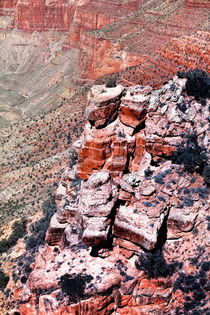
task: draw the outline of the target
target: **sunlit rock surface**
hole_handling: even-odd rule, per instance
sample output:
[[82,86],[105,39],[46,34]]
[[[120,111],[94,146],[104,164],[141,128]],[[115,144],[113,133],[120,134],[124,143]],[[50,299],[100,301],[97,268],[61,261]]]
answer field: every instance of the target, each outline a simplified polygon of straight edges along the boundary
[[[160,89],[156,91],[148,87],[138,86],[126,88],[119,86],[111,88],[94,86],[89,94],[86,114],[87,122],[83,134],[74,146],[78,153],[77,163],[71,168],[67,168],[56,192],[57,213],[52,217],[46,236],[46,244],[40,247],[35,260],[31,265],[32,271],[22,289],[15,293],[21,304],[15,308],[22,314],[36,314],[37,310],[42,314],[89,314],[93,313],[108,314],[174,314],[198,312],[205,313],[208,307],[208,274],[209,270],[208,255],[208,223],[209,199],[208,190],[205,180],[196,170],[191,173],[182,165],[175,164],[171,157],[185,137],[196,133],[196,136],[191,136],[204,151],[205,157],[209,159],[208,131],[209,99],[197,100],[186,94],[185,88],[186,80],[176,76]],[[109,120],[108,113],[102,125],[97,125],[98,118],[111,101],[116,118]],[[123,120],[125,105],[128,110],[126,116],[128,120]]]

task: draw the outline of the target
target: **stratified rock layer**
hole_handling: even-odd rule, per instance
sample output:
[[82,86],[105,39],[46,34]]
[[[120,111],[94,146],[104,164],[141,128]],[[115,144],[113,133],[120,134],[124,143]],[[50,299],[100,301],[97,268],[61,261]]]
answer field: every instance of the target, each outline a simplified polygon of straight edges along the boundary
[[[108,1],[92,1],[83,6],[77,8],[77,17],[72,22],[70,35],[64,46],[66,48],[75,47],[79,47],[80,53],[81,76],[86,80],[88,78],[95,79],[104,74],[124,71],[120,76],[120,81],[124,84],[152,84],[158,86],[167,79],[179,69],[186,67],[193,68],[198,65],[206,71],[210,62],[198,62],[208,55],[208,18],[210,6],[208,1],[173,1],[140,1],[114,2]],[[89,14],[89,21],[94,21],[95,26],[85,23]],[[194,56],[195,50],[199,50],[198,56]],[[186,47],[185,51],[177,42]],[[98,19],[93,18],[97,13],[99,14]],[[126,13],[124,8],[126,4]],[[199,42],[200,48],[197,47]],[[202,56],[199,55],[203,52]]]
[[196,1],[186,1],[182,0],[174,1],[152,0],[120,1],[102,0],[98,1],[92,0],[57,0],[53,1],[43,0],[12,0],[0,2],[0,28],[3,37],[6,30],[16,29],[31,33],[36,32],[52,32],[65,33],[66,37],[62,46],[64,50],[78,49],[79,65],[76,79],[77,83],[83,83],[114,72],[120,72],[119,81],[123,84],[152,84],[157,87],[179,69],[190,68],[197,66],[208,71],[209,61],[208,45],[209,33],[208,21],[210,5],[208,0]]
[[22,314],[36,314],[36,310],[42,314],[127,314],[192,314],[193,309],[202,313],[207,312],[208,272],[210,268],[208,261],[208,212],[209,208],[208,189],[203,178],[196,170],[190,174],[182,165],[173,164],[171,157],[188,134],[192,138],[209,159],[208,130],[209,100],[197,100],[186,95],[185,87],[186,79],[181,79],[176,76],[160,89],[154,92],[150,87],[137,86],[126,88],[119,86],[108,88],[104,86],[94,86],[90,91],[85,115],[87,120],[83,136],[73,145],[78,153],[78,161],[71,169],[67,167],[56,193],[57,212],[52,218],[46,237],[47,244],[39,249],[29,277],[22,290],[22,295],[16,292],[21,304],[17,310]]

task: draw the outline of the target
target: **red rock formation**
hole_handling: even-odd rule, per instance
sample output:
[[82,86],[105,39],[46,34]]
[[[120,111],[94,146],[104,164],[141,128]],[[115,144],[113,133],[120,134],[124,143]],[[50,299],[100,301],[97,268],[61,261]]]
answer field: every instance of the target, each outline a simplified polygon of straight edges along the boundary
[[57,0],[57,1],[50,2],[43,0],[37,0],[32,2],[30,1],[19,1],[17,7],[17,13],[15,25],[17,28],[26,31],[46,31],[50,30],[63,31],[68,31],[73,18],[75,8],[74,5],[68,4],[68,1]]
[[88,3],[81,6],[78,6],[75,12],[74,18],[73,22],[70,27],[69,36],[64,45],[65,50],[66,49],[74,47],[80,48],[81,37],[83,34],[85,32],[93,30],[97,30],[106,25],[107,24],[114,22],[118,18],[114,14],[110,14],[110,8],[106,8],[106,10],[101,10],[100,6],[100,2],[91,1],[93,2],[86,1]]
[[171,74],[175,75],[178,70],[183,71],[187,69],[193,69],[197,67],[209,72],[210,59],[209,58],[209,32],[200,31],[190,36],[182,36],[178,38],[171,39],[168,45],[164,49],[159,49],[156,56],[150,56],[144,63],[139,66],[133,67],[120,72],[119,79],[118,79],[120,83],[133,84],[133,82],[148,84],[152,83],[153,86],[160,86],[161,82],[167,81],[170,78]]
[[[18,0],[2,0],[0,4],[0,8],[11,9],[15,8]],[[2,11],[3,13],[3,10]]]
[[[192,3],[181,1],[176,2],[170,1],[166,2],[154,2],[150,3],[143,3],[139,2],[139,9],[132,12],[132,7],[129,13],[121,19],[102,28],[102,29],[96,27],[97,31],[89,32],[85,30],[80,31],[80,64],[83,78],[95,79],[101,75],[114,72],[118,72],[125,69],[122,83],[128,84],[137,83],[147,83],[154,82],[154,86],[160,84],[160,77],[163,81],[171,77],[169,73],[175,73],[182,65],[183,59],[185,62],[185,67],[192,68],[198,64],[204,69],[209,65],[209,61],[200,64],[193,51],[197,46],[197,41],[189,43],[190,39],[186,37],[180,38],[183,45],[189,47],[187,58],[171,58],[166,54],[162,60],[164,50],[171,46],[171,42],[172,38],[178,38],[182,35],[189,35],[201,30],[208,30],[208,20],[209,4],[205,1],[205,5],[195,3],[194,8]],[[200,46],[199,51],[204,51],[203,55],[208,55],[206,44],[199,36],[195,35],[199,41]],[[72,40],[70,36],[69,41],[70,48]],[[79,29],[81,30],[82,23],[78,21],[80,25]],[[128,68],[139,65],[137,68]],[[206,36],[204,32],[204,41]],[[192,51],[189,50],[192,46]],[[164,64],[166,58],[166,64]]]
[[[87,121],[83,135],[74,145],[79,154],[77,164],[71,169],[67,168],[60,183],[56,194],[57,212],[52,218],[46,237],[47,244],[39,248],[35,261],[31,265],[32,270],[21,291],[13,289],[17,300],[22,301],[16,310],[23,314],[50,314],[107,314],[172,314],[175,310],[179,313],[195,310],[205,314],[208,306],[207,296],[208,288],[207,282],[209,271],[207,239],[208,190],[203,178],[196,170],[192,173],[187,171],[183,165],[174,164],[170,159],[171,154],[182,141],[181,134],[197,132],[198,145],[206,148],[202,153],[209,157],[208,136],[208,116],[209,98],[205,101],[198,101],[186,95],[185,88],[186,79],[175,78],[155,92],[149,87],[131,87],[123,89],[122,85],[110,89],[103,86],[94,86],[89,94],[89,103],[85,113]],[[187,142],[193,148],[195,143]]]
[[194,7],[192,8],[198,7],[205,8],[209,8],[209,4],[208,0],[201,0],[197,1],[189,0],[185,0],[186,6],[189,7]]
[[121,73],[119,81],[123,84],[148,84],[156,86],[170,78],[177,70],[184,67],[192,68],[198,65],[205,70],[209,65],[208,52],[206,40],[208,33],[199,33],[203,31],[208,31],[208,24],[209,4],[207,0],[196,1],[169,1],[156,0],[148,1],[137,0],[133,1],[87,0],[81,1],[77,0],[70,2],[62,0],[50,1],[44,0],[30,1],[14,0],[0,2],[0,16],[4,17],[0,25],[4,29],[10,29],[14,27],[28,32],[41,31],[67,31],[68,35],[62,49],[78,48],[79,52],[79,65],[77,82],[81,83],[87,80],[93,80],[105,74],[126,70]]

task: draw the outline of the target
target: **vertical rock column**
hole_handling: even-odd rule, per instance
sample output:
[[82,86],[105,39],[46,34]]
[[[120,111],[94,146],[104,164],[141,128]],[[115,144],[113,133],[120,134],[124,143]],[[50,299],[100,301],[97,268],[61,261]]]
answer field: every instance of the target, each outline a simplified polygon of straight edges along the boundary
[[82,217],[78,207],[79,198],[80,196],[79,192],[81,180],[77,177],[74,168],[71,171],[68,167],[64,173],[57,189],[55,198],[57,207],[57,211],[51,219],[46,235],[46,242],[50,245],[58,245],[60,244],[71,245],[78,243],[81,238],[82,230]]
[[116,200],[117,200],[117,187],[113,184],[109,171],[103,171],[92,174],[87,181],[82,184],[80,205],[79,206],[81,210],[83,217],[83,226],[84,230],[82,238],[82,241],[88,245],[95,246],[103,244],[108,240],[109,235],[111,227],[112,217]]
[[107,88],[103,85],[98,86],[93,86],[89,93],[88,98],[89,105],[88,106],[85,113],[85,117],[88,121],[85,128],[81,149],[79,155],[79,161],[77,169],[79,178],[86,179],[95,171],[98,171],[102,169],[107,159],[110,157],[113,146],[117,147],[118,145],[112,141],[115,139],[116,120],[120,103],[120,98],[124,89],[121,85],[111,88]]

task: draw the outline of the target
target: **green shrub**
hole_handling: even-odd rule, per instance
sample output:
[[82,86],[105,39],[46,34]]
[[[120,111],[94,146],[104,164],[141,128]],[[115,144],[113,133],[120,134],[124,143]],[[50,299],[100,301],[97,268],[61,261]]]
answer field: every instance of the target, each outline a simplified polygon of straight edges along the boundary
[[108,88],[116,87],[117,86],[116,81],[116,79],[112,77],[110,77],[107,81],[105,86]]
[[39,220],[31,225],[30,227],[32,234],[32,235],[27,238],[26,241],[27,249],[34,249],[43,243],[44,243],[45,237],[46,232],[48,228],[50,220],[52,216],[56,211],[56,206],[54,196],[50,194],[49,199],[44,202],[43,205],[43,211],[44,217],[43,217]]
[[158,249],[152,252],[144,252],[146,253],[140,255],[139,258],[135,263],[137,269],[142,270],[143,270],[149,279],[151,278],[164,277],[170,276],[178,269],[176,268],[181,268],[183,264],[178,262],[175,262],[171,264],[167,264],[163,256],[161,249]]
[[195,69],[190,71],[186,73],[187,82],[186,83],[186,90],[188,95],[195,96],[196,99],[202,98],[206,98],[210,97],[210,78],[208,74],[202,70],[201,70],[197,68]]
[[198,144],[198,138],[196,133],[191,133],[193,134],[187,134],[183,136],[183,140],[172,155],[172,159],[173,163],[181,165],[183,165],[186,171],[193,173],[195,171],[199,172],[197,173],[202,173],[204,168],[206,165],[208,159],[206,153],[206,149]]
[[66,274],[62,276],[61,275],[60,282],[61,288],[63,293],[68,296],[70,301],[75,303],[76,302],[77,302],[82,298],[84,297],[84,291],[87,283],[92,282],[90,281],[94,278],[90,275],[82,274]]
[[9,276],[7,276],[1,269],[0,271],[0,290],[3,291],[7,284],[9,280]]
[[[185,299],[184,306],[184,314],[194,314],[192,315],[207,314],[209,309],[203,307],[208,305],[208,298],[209,290],[208,277],[208,273],[207,273],[210,269],[210,261],[199,262],[197,257],[190,259],[194,262],[190,264],[196,265],[196,271],[192,274],[180,273],[178,278],[175,281],[173,285],[173,291],[175,292],[179,289],[183,294],[183,298]],[[177,314],[183,314],[178,312]]]
[[25,218],[23,218],[19,221],[16,221],[12,226],[12,233],[9,237],[9,238],[1,240],[0,243],[0,254],[5,252],[7,251],[13,246],[17,243],[18,239],[23,237],[26,233],[26,226],[27,222]]

